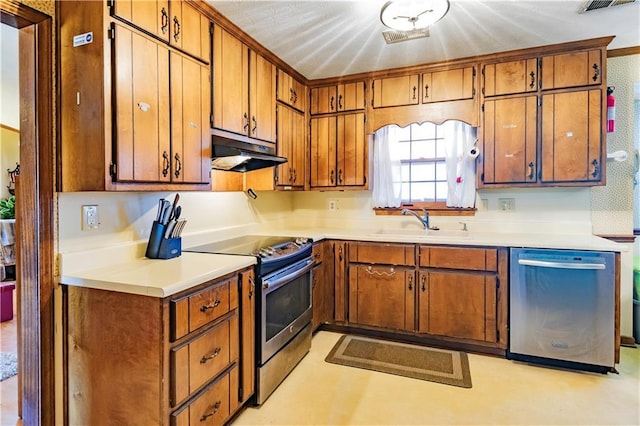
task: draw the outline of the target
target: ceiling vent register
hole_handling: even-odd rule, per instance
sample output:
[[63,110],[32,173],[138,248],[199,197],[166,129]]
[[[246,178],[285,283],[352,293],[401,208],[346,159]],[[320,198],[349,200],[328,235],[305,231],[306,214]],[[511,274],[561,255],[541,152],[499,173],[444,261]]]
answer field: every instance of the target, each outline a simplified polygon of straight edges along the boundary
[[425,28],[406,31],[397,31],[393,30],[383,31],[382,33],[387,44],[391,44],[410,40],[429,37],[429,29]]
[[583,13],[600,9],[616,6],[633,3],[637,0],[591,0],[583,3],[582,7],[581,7],[578,12]]

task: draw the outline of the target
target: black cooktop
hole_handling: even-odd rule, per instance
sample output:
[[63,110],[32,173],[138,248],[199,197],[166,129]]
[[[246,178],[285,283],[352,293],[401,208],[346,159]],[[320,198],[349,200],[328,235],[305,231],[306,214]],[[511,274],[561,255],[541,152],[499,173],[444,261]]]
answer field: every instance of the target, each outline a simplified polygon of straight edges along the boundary
[[292,243],[299,239],[295,237],[279,236],[245,235],[245,236],[215,242],[188,248],[183,250],[187,252],[194,252],[218,254],[251,255],[258,255],[261,249],[272,247],[277,247],[283,244]]

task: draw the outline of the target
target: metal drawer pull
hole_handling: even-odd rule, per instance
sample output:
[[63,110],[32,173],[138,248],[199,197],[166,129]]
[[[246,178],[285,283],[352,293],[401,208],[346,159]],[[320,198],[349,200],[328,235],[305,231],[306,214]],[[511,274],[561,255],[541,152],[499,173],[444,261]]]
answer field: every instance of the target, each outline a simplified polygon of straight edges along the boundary
[[384,272],[374,271],[371,266],[368,266],[365,270],[368,274],[373,275],[384,276],[388,276],[390,277],[395,275],[395,271],[393,267],[389,268],[389,272]]
[[216,347],[214,351],[211,354],[203,356],[200,361],[201,364],[204,364],[208,361],[216,357],[220,354],[221,350],[221,348],[220,347]]
[[200,309],[201,312],[205,312],[210,309],[213,309],[219,306],[221,302],[221,301],[217,299],[212,303],[210,303],[206,305],[203,305]]
[[199,421],[203,422],[206,421],[208,417],[215,415],[219,409],[221,405],[221,401],[217,401],[210,411],[207,413],[203,414]]

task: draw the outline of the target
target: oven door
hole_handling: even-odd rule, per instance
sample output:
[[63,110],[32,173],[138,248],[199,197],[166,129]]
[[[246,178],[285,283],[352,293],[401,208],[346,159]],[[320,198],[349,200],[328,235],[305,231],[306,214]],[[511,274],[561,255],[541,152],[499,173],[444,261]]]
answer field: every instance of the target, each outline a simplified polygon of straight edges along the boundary
[[312,313],[311,300],[311,289],[313,260],[309,257],[262,278],[261,325],[260,335],[261,343],[260,364],[266,363],[278,350],[284,346],[302,329],[311,322]]

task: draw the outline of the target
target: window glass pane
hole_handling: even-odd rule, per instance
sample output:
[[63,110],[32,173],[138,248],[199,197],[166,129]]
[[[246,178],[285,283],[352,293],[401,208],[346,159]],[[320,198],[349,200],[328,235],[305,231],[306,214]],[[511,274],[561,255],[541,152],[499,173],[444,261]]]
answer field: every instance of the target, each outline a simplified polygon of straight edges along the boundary
[[410,195],[410,186],[407,182],[407,184],[403,184],[401,188],[401,199],[405,201],[412,201]]
[[424,123],[420,125],[414,124],[411,126],[412,132],[411,136],[413,140],[424,139],[431,139],[435,138],[436,125],[432,123]]
[[446,156],[446,146],[447,142],[443,139],[438,139],[437,142],[436,150],[435,155],[437,158],[445,158]]
[[439,181],[446,181],[446,163],[444,162],[437,162],[435,166],[435,179]]
[[410,164],[402,164],[401,167],[401,178],[403,182],[409,182],[410,180]]
[[402,128],[396,127],[394,130],[395,137],[400,141],[408,141],[411,139],[410,136],[410,126],[409,126]]
[[412,183],[412,195],[413,197],[412,201],[433,201],[435,198],[435,187],[433,183]]
[[411,147],[411,142],[407,141],[401,141],[396,145],[397,147],[397,158],[402,159],[400,160],[410,159],[411,157],[410,151]]
[[435,154],[435,140],[419,140],[412,143],[413,146],[412,159],[429,159],[434,158]]
[[445,182],[437,182],[435,185],[436,196],[436,201],[446,201],[447,195],[447,183]]
[[419,163],[417,164],[413,164],[411,170],[411,179],[413,182],[420,181],[433,181],[435,178],[435,165],[432,163]]

